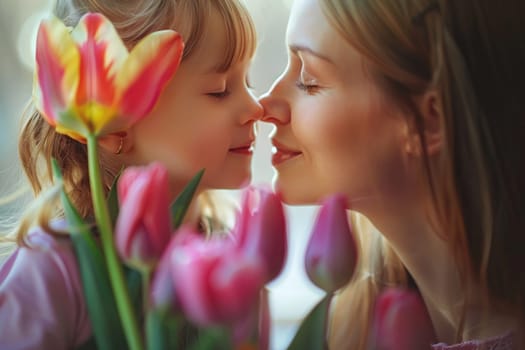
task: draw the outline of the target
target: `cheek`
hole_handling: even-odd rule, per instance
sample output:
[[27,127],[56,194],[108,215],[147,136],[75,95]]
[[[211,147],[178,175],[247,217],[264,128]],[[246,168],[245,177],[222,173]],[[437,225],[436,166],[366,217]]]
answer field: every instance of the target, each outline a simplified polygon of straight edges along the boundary
[[214,166],[223,159],[229,146],[229,134],[217,125],[212,124],[201,118],[193,118],[187,114],[179,114],[169,113],[155,116],[138,127],[137,138],[135,146],[139,158],[137,162],[146,163],[157,160],[162,162],[171,168],[172,173],[177,173],[185,177],[202,168],[209,168]]
[[201,131],[199,135],[195,135],[190,142],[192,143],[193,147],[191,151],[196,161],[205,167],[210,168],[223,161],[228,151],[229,145],[229,134],[223,131],[219,128],[209,129],[211,128],[206,128]]
[[366,117],[361,111],[350,108],[346,105],[335,101],[328,101],[323,103],[307,105],[297,116],[292,122],[292,126],[295,136],[307,157],[310,157],[312,161],[327,163],[329,159],[332,162],[336,162],[338,157],[347,159],[353,152],[357,153],[358,150],[362,150],[362,146],[367,143],[369,139],[367,135],[369,132]]
[[379,189],[383,190],[397,186],[397,175],[402,167],[402,161],[400,149],[401,142],[398,123],[394,117],[374,107],[365,100],[362,104],[358,103],[324,103],[324,109],[314,105],[308,107],[292,123],[295,135],[303,150],[310,172],[316,181],[316,186],[320,187],[324,193],[344,192],[351,196],[365,196]]

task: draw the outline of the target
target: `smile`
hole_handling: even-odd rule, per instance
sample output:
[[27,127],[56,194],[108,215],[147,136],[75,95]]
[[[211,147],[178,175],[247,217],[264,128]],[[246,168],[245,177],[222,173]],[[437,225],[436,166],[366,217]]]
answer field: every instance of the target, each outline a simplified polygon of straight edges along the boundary
[[273,153],[272,158],[272,163],[275,167],[302,154],[302,152],[290,149],[276,141],[277,140],[272,140],[273,145],[272,152]]
[[236,154],[243,155],[252,155],[254,150],[254,146],[253,142],[249,142],[251,143],[242,146],[231,148],[230,147],[229,152]]

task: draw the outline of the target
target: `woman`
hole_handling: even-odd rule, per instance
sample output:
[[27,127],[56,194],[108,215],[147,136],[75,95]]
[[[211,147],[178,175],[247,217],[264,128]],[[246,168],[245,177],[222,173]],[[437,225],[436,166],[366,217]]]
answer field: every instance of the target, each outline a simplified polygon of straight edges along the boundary
[[524,330],[525,303],[525,278],[520,271],[525,259],[520,249],[525,246],[525,162],[521,150],[525,149],[525,103],[520,85],[525,79],[525,45],[522,39],[525,28],[520,18],[525,9],[525,3],[518,0],[496,2],[488,0],[453,1],[405,0],[295,0],[288,27],[289,62],[285,71],[261,102],[265,110],[264,120],[275,124],[273,164],[277,172],[276,185],[287,203],[315,203],[331,193],[345,193],[349,202],[349,208],[366,216],[382,232],[360,233],[360,247],[363,251],[360,273],[339,296],[332,320],[330,343],[333,349],[363,349],[367,347],[371,311],[378,293],[388,285],[411,284],[418,289],[428,309],[438,342],[450,344],[478,340],[481,348],[497,341],[517,350]]

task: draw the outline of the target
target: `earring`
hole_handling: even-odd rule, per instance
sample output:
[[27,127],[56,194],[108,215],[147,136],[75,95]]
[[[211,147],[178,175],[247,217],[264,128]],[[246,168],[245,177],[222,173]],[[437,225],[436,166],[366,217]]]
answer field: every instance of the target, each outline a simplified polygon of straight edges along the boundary
[[118,147],[116,151],[115,150],[114,154],[119,155],[121,154],[123,149],[124,137],[121,136],[120,138],[120,142]]

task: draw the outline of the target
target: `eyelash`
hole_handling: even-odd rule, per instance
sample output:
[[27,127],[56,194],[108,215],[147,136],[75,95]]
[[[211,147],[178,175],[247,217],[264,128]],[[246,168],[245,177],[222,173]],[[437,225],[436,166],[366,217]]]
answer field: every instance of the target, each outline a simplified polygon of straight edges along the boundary
[[219,99],[225,98],[225,97],[229,96],[230,92],[229,90],[223,90],[225,91],[217,92],[208,93],[209,96]]
[[[216,92],[212,92],[207,94],[208,96],[220,99],[227,97],[230,95],[230,90],[226,89],[224,91]],[[254,89],[250,82],[248,78],[247,77],[245,82],[246,86],[249,90],[253,90]]]
[[303,91],[310,95],[315,95],[320,90],[320,86],[311,84],[311,85],[304,84],[304,83],[299,80],[295,82],[297,87],[298,88]]

